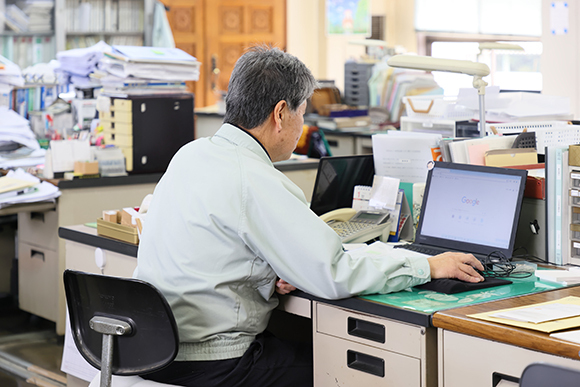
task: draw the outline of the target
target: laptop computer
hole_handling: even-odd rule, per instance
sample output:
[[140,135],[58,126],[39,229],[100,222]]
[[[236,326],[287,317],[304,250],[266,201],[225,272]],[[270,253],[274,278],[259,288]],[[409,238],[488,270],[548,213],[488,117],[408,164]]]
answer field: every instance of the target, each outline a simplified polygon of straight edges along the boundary
[[508,260],[512,257],[527,175],[527,171],[523,170],[443,162],[435,162],[433,167],[429,170],[417,229],[414,243],[402,247],[430,255],[434,255],[447,251],[471,253],[479,259],[484,261],[492,253],[503,254]]
[[353,199],[354,187],[358,185],[362,185],[371,186],[375,172],[374,167],[373,155],[357,155],[345,156],[321,157],[318,168],[310,206],[311,210],[319,216],[333,210],[341,208],[351,208]]

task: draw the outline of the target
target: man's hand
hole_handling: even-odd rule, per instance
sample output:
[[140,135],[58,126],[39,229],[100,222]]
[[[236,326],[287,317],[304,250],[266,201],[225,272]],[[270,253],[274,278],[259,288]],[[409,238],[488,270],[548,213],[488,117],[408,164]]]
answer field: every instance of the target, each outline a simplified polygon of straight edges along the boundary
[[277,293],[282,295],[287,294],[295,290],[297,288],[281,279],[279,279],[276,283],[276,291]]
[[451,252],[448,252],[428,258],[428,260],[430,265],[431,279],[442,278],[456,278],[463,281],[475,283],[483,281],[484,279],[475,269],[482,271],[484,271],[484,268],[480,261],[475,258],[472,254],[468,254]]

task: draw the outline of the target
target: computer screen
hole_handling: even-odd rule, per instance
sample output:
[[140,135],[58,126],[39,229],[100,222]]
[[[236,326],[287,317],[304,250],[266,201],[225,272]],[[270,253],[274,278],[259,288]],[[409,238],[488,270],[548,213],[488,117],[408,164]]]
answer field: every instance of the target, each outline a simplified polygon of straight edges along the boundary
[[310,207],[313,212],[320,216],[325,213],[340,208],[352,208],[354,186],[361,185],[371,186],[374,175],[374,164],[372,155],[354,155],[349,156],[321,157],[316,178]]
[[435,163],[435,167],[429,172],[416,238],[416,241],[465,251],[482,252],[500,251],[511,255],[516,233],[526,179],[527,171],[523,170],[477,166],[465,164]]

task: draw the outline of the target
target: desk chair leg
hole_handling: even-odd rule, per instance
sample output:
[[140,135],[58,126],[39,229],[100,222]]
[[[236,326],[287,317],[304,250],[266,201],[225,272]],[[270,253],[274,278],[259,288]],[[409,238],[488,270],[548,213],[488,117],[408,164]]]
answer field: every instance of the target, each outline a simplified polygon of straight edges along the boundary
[[100,387],[110,387],[112,376],[113,350],[113,336],[120,336],[130,334],[132,330],[131,325],[124,321],[107,317],[95,316],[90,320],[89,325],[96,332],[103,334],[101,361],[101,374]]

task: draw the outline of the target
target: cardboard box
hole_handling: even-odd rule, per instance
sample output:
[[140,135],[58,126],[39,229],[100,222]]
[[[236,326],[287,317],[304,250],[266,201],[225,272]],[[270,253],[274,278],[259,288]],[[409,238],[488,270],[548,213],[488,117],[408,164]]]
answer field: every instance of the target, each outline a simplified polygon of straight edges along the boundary
[[128,208],[124,208],[120,211],[121,213],[121,218],[120,223],[123,225],[135,228],[137,224],[133,222],[133,218],[135,218],[139,217],[139,213],[134,209],[129,207]]
[[103,220],[114,223],[120,223],[121,219],[121,215],[120,211],[116,210],[109,210],[107,211],[103,211]]
[[138,233],[136,228],[110,222],[106,221],[101,218],[97,219],[97,234],[119,240],[134,244],[139,244],[139,238]]
[[86,175],[94,175],[99,173],[98,163],[97,161],[91,162],[87,162],[75,161],[74,166],[74,172],[75,174]]

